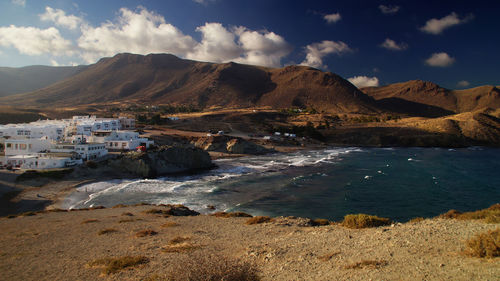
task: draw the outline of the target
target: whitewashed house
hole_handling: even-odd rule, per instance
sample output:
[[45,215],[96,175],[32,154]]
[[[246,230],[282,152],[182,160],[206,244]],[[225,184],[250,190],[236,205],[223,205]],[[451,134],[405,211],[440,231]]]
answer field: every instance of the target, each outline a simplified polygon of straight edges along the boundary
[[64,153],[74,153],[78,159],[89,160],[94,160],[103,157],[108,154],[108,151],[103,143],[60,143],[54,145],[50,150],[51,152]]
[[38,139],[9,139],[5,140],[5,147],[4,151],[6,156],[21,155],[26,155],[38,153],[42,152],[47,151],[52,147],[52,141],[46,137]]
[[144,146],[148,148],[155,143],[147,138],[141,138],[139,133],[131,131],[120,131],[103,131],[93,132],[89,139],[91,142],[104,143],[107,149],[112,150],[135,150],[139,146]]

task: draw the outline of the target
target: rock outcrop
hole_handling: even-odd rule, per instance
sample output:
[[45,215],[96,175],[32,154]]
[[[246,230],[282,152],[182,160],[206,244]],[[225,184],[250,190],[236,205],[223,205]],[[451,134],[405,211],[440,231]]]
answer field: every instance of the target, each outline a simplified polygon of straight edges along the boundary
[[269,153],[274,151],[249,141],[245,140],[241,138],[226,136],[222,135],[223,136],[214,136],[197,138],[192,140],[190,143],[197,147],[207,151],[212,151],[228,153],[239,154],[244,154],[257,155]]
[[121,156],[117,159],[111,160],[110,166],[118,171],[132,174],[136,176],[151,178],[168,174],[179,173],[212,168],[214,166],[208,153],[202,149],[189,147],[185,147],[163,146],[156,150],[144,152],[129,152]]

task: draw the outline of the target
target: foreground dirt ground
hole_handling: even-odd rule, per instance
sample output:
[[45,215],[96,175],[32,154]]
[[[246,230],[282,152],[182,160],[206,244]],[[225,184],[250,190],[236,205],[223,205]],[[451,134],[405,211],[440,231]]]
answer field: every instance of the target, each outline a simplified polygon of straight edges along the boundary
[[[46,213],[12,218],[0,218],[0,280],[143,280],[169,272],[181,258],[194,254],[205,255],[216,253],[254,263],[259,270],[262,280],[500,280],[500,259],[479,259],[463,255],[464,241],[476,234],[500,226],[474,221],[429,219],[415,223],[397,224],[392,226],[355,230],[336,225],[309,227],[299,226],[301,219],[276,220],[272,222],[254,225],[245,225],[246,218],[220,218],[211,216],[179,217],[164,217],[160,215],[144,213],[153,206],[139,206],[96,210]],[[103,275],[100,269],[87,265],[91,261],[102,258],[128,256],[146,256],[150,262],[108,275]],[[182,237],[187,247],[171,252],[163,251],[172,239]],[[357,268],[345,268],[362,261],[378,262],[377,266],[361,266]],[[137,232],[150,229],[156,231],[157,235],[137,237]],[[98,234],[107,229],[108,233]]]

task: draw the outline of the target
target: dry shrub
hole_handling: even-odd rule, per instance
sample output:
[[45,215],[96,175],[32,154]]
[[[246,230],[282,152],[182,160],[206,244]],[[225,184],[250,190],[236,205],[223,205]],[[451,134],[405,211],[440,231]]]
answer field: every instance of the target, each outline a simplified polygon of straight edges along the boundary
[[328,261],[335,256],[341,253],[340,251],[336,251],[336,252],[329,253],[324,255],[319,256],[318,259],[321,261],[327,262]]
[[329,220],[325,219],[314,219],[312,220],[311,221],[311,225],[314,226],[324,226],[329,225],[332,223]]
[[145,264],[149,262],[149,258],[142,256],[135,256],[137,257],[129,256],[123,256],[125,257],[110,258],[106,258],[98,259],[88,263],[88,266],[93,267],[103,267],[103,274],[109,275],[110,274],[115,273],[125,268],[131,267],[142,264]]
[[462,213],[455,210],[451,210],[446,213],[439,216],[439,218],[451,219],[451,218],[455,219],[468,220],[481,220],[487,223],[500,223],[500,204],[497,203],[485,209],[470,212],[466,212]]
[[388,264],[388,262],[384,260],[362,260],[362,261],[352,264],[344,266],[345,269],[355,269],[370,268],[377,269]]
[[82,221],[82,224],[92,223],[99,222],[99,220],[95,219],[87,219],[89,220]]
[[459,211],[452,209],[447,212],[443,214],[439,215],[439,218],[448,219],[458,218],[462,213]]
[[467,249],[464,251],[468,254],[475,257],[487,258],[491,258],[500,256],[500,227],[495,230],[491,230],[487,232],[478,234],[466,241]]
[[164,214],[164,210],[154,208],[147,210],[143,211],[143,213],[148,214]]
[[159,233],[153,230],[149,229],[148,230],[144,230],[137,232],[135,236],[138,237],[140,237],[153,236],[158,234]]
[[172,222],[168,221],[170,222],[166,222],[160,226],[165,228],[169,227],[174,227],[179,226],[179,224],[174,222]]
[[183,242],[181,243],[169,244],[169,245],[162,247],[162,251],[168,253],[178,253],[190,251],[200,248],[201,248],[201,246],[192,244],[187,242]]
[[425,220],[425,218],[421,217],[414,217],[416,218],[412,218],[409,222],[410,223],[417,223],[421,222]]
[[129,212],[125,212],[120,215],[124,216],[135,216],[131,213]]
[[175,263],[171,271],[165,276],[163,280],[180,281],[204,281],[211,280],[240,281],[255,281],[260,280],[257,268],[252,264],[241,260],[218,255],[197,254],[181,258]]
[[96,206],[88,208],[89,210],[93,210],[106,209],[106,207],[102,206]]
[[213,214],[210,215],[217,217],[229,218],[232,217],[252,217],[252,215],[242,212],[228,212],[230,213],[222,212],[217,212]]
[[149,206],[153,205],[149,203],[140,202],[142,203],[138,203],[132,206]]
[[98,234],[98,235],[102,235],[107,234],[114,233],[118,232],[118,230],[111,228],[107,228],[109,229],[104,229],[99,231]]
[[191,239],[190,237],[188,237],[178,236],[170,240],[168,244],[171,245],[182,243]]
[[251,218],[246,221],[245,224],[250,225],[263,223],[267,222],[271,222],[272,220],[273,219],[267,216],[257,216],[252,218]]
[[381,217],[364,214],[349,214],[344,217],[344,219],[341,224],[346,227],[351,228],[357,228],[355,229],[362,228],[375,227],[387,225],[391,224],[391,220],[387,218],[383,218]]
[[30,212],[25,212],[19,215],[22,216],[34,216],[37,214],[35,212],[29,211]]
[[117,222],[119,223],[123,223],[132,222],[135,220],[133,219],[122,219]]
[[112,207],[113,208],[120,208],[129,207],[127,205],[123,204],[118,204]]

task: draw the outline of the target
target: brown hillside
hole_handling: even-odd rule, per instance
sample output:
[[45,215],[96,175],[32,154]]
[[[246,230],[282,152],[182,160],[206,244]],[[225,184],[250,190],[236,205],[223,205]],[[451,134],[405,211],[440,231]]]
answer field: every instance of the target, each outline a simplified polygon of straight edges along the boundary
[[407,82],[397,83],[379,87],[369,87],[361,89],[363,92],[377,100],[381,106],[389,110],[406,112],[412,114],[430,117],[435,117],[484,109],[487,108],[500,108],[500,90],[493,86],[485,86],[463,90],[451,90],[443,88],[436,84],[429,82],[418,80],[413,80]]
[[229,107],[270,106],[274,108],[303,107],[312,107],[318,110],[335,113],[346,112],[372,113],[378,111],[374,100],[367,96],[341,77],[331,73],[326,73],[309,67],[291,66],[279,69],[274,69],[233,63],[215,64],[181,59],[169,54],[151,54],[146,56],[130,54],[120,54],[110,58],[105,58],[76,75],[45,88],[32,92],[0,99],[0,104],[41,106],[68,106],[115,102],[134,102],[146,104],[190,104],[202,107],[220,106]]

